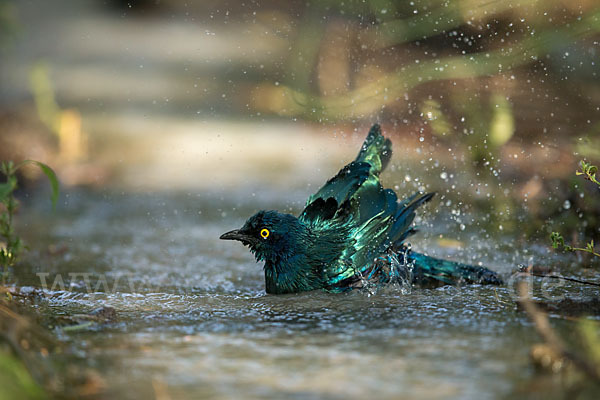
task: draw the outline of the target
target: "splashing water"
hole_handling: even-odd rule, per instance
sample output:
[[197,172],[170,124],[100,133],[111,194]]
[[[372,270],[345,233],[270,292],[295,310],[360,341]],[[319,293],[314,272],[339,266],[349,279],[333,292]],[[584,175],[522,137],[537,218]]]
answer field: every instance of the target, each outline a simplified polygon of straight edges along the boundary
[[[319,291],[279,296],[265,295],[263,273],[245,247],[219,241],[219,234],[241,224],[245,217],[260,208],[278,208],[306,195],[287,192],[257,199],[240,193],[222,196],[178,194],[126,195],[86,192],[69,193],[69,208],[48,215],[45,202],[26,206],[31,212],[21,220],[31,228],[26,242],[36,244],[26,263],[14,273],[21,284],[40,288],[40,272],[51,286],[60,275],[64,278],[64,289],[47,290],[38,305],[43,314],[56,318],[88,313],[100,307],[114,307],[118,318],[109,324],[95,324],[81,331],[63,331],[58,324],[59,337],[82,356],[69,362],[81,368],[97,368],[116,398],[153,397],[156,381],[164,383],[174,398],[220,398],[224,397],[279,398],[293,394],[301,397],[396,398],[400,395],[416,398],[481,398],[481,393],[508,397],[523,380],[530,379],[529,346],[538,339],[527,328],[527,316],[514,312],[511,288],[478,286],[417,289],[410,287],[414,267],[406,260],[409,249],[386,256],[393,282],[380,290],[367,284],[363,291],[334,294]],[[540,258],[547,249],[520,243],[503,246],[500,237],[493,241],[473,243],[473,251],[495,255],[489,266],[507,272],[516,253]],[[435,246],[437,220],[445,215],[433,215],[432,233],[415,236],[415,250],[425,249],[439,257],[449,250]],[[573,296],[595,296],[575,286],[561,286]],[[224,199],[245,198],[243,205]],[[97,279],[106,279],[109,284],[97,284]],[[464,234],[474,234],[470,224]],[[84,273],[88,274],[91,284],[86,284]],[[53,252],[42,250],[50,244]]]

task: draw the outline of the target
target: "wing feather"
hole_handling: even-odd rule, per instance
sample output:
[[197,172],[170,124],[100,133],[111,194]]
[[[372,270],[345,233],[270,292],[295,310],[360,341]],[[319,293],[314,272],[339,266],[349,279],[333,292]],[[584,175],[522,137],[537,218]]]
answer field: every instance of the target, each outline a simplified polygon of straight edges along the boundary
[[390,189],[383,189],[378,176],[386,167],[391,157],[391,141],[383,137],[379,125],[374,125],[369,132],[355,160],[344,167],[309,199],[305,208],[299,218],[310,225],[315,231],[316,236],[338,235],[345,244],[344,248],[333,246],[339,254],[334,261],[324,266],[323,272],[325,280],[332,287],[356,278],[372,266],[375,258],[383,254],[392,246],[398,246],[416,230],[411,227],[415,217],[415,210],[433,197],[433,193],[426,194],[416,193],[399,202],[395,193]]

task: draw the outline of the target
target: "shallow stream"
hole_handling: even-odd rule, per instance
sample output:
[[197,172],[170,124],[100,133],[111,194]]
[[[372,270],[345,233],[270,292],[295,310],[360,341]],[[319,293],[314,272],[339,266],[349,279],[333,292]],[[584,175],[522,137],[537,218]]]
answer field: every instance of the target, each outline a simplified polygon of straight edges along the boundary
[[[124,398],[240,398],[496,398],[546,389],[546,394],[561,397],[565,392],[543,383],[550,378],[535,373],[529,359],[530,345],[540,342],[525,314],[516,310],[512,287],[413,288],[408,294],[394,286],[372,295],[366,293],[332,294],[316,292],[279,296],[265,295],[262,269],[243,245],[217,240],[222,232],[240,226],[246,217],[261,208],[298,209],[309,188],[284,191],[264,189],[258,197],[239,190],[216,194],[174,193],[132,194],[75,190],[63,194],[64,203],[52,214],[43,200],[23,205],[31,210],[22,219],[32,250],[24,267],[14,272],[21,285],[46,288],[46,296],[37,305],[44,314],[57,316],[87,313],[104,306],[115,308],[117,320],[72,331],[54,328],[60,340],[73,347],[79,367],[97,369],[108,388],[108,394]],[[508,279],[519,258],[551,259],[546,247],[515,243],[498,246],[493,239],[471,241],[464,252],[440,246],[439,234],[448,229],[446,213],[436,213],[430,204],[424,230],[412,240],[414,249],[426,248],[435,255],[473,261],[478,255]],[[552,298],[566,292],[577,298],[598,295],[593,289],[535,281],[536,295]],[[464,241],[478,235],[467,227],[462,233]],[[569,329],[569,321],[556,319],[557,326]]]

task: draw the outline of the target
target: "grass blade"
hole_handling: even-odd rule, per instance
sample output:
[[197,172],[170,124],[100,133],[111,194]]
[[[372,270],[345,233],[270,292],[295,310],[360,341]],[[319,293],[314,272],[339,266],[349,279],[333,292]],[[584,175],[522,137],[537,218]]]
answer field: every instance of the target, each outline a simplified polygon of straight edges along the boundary
[[25,164],[33,164],[39,167],[42,171],[47,177],[50,183],[52,189],[51,200],[54,209],[58,200],[59,194],[59,182],[57,177],[55,173],[52,168],[45,164],[41,162],[33,160],[24,160],[19,166],[19,167]]

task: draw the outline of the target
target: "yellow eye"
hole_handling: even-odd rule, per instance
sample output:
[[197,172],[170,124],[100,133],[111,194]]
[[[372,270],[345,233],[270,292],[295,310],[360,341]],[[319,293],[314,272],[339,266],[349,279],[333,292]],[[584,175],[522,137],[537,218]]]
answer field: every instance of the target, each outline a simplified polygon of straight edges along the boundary
[[264,228],[260,231],[260,233],[261,237],[265,239],[270,235],[270,231],[268,229]]

